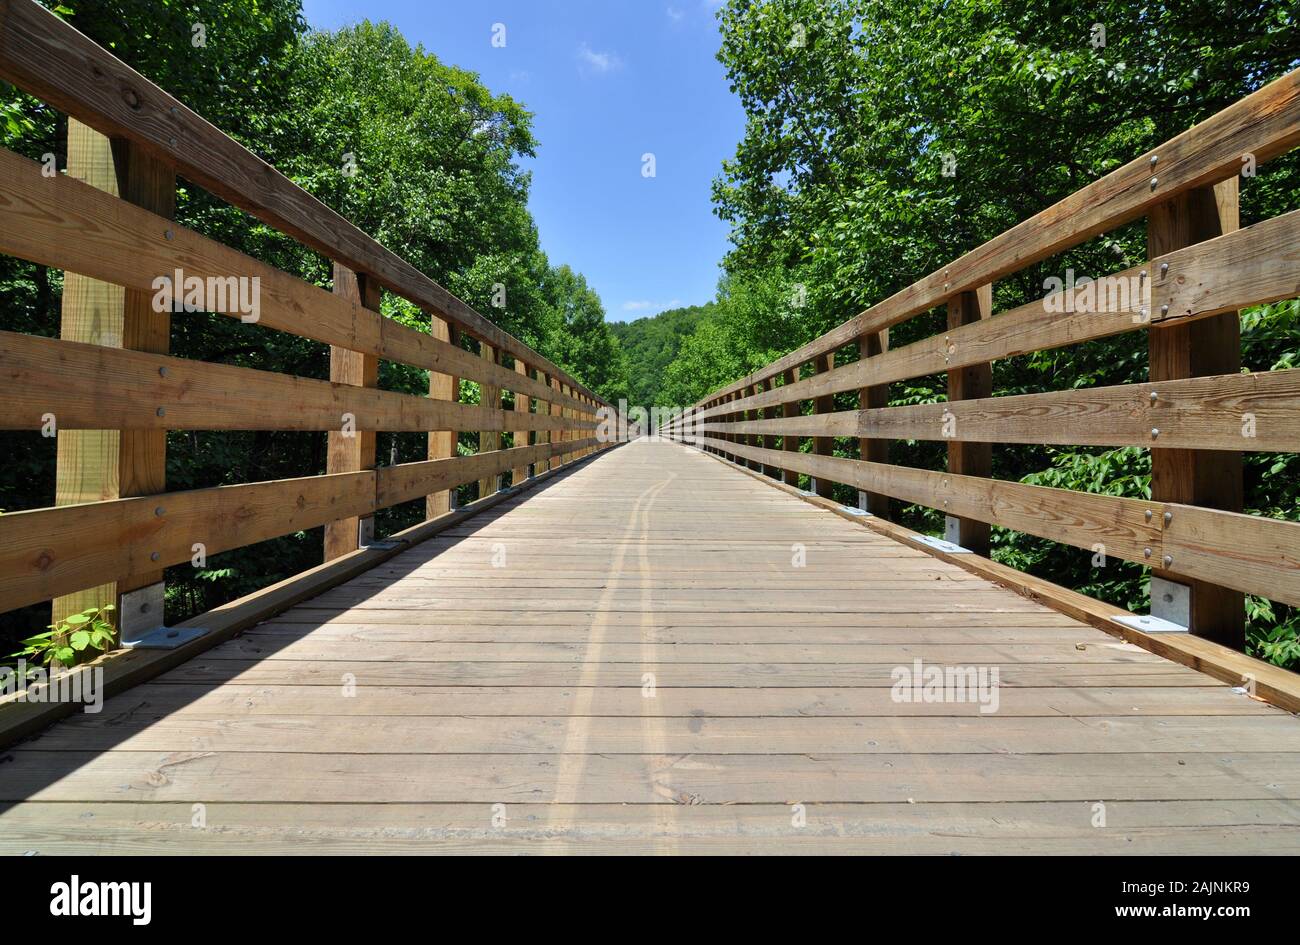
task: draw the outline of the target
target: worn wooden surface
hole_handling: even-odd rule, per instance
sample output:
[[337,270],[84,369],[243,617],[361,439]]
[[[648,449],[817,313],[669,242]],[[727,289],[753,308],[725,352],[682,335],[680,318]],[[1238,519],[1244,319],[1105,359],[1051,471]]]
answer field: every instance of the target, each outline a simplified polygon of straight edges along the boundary
[[[791,497],[694,450],[644,440],[615,451],[443,534],[106,703],[100,714],[81,714],[0,755],[0,853],[492,852],[1296,853],[1300,845],[1300,720],[1207,677],[1132,646],[970,573]],[[899,703],[892,694],[892,671],[919,659],[927,665],[998,668],[998,711],[984,714],[975,702]]]

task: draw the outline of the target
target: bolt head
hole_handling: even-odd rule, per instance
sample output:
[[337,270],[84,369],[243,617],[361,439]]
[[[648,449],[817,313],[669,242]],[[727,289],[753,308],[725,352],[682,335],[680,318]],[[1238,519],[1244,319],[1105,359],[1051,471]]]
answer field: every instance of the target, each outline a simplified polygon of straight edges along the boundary
[[1155,190],[1158,185],[1158,178],[1153,176],[1150,180],[1150,189]]
[[1152,428],[1151,432],[1151,436],[1153,439],[1158,438],[1160,432],[1158,428]]

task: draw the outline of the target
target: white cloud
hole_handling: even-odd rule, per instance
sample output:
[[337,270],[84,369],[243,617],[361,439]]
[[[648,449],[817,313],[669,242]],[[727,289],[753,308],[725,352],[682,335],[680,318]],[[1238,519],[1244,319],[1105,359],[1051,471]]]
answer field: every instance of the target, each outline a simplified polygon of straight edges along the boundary
[[609,73],[622,67],[622,61],[613,52],[599,52],[593,50],[584,42],[578,49],[578,58],[581,70],[601,74]]
[[682,307],[683,303],[678,299],[672,299],[665,302],[646,300],[631,300],[623,302],[621,309],[626,312],[665,311],[676,308]]

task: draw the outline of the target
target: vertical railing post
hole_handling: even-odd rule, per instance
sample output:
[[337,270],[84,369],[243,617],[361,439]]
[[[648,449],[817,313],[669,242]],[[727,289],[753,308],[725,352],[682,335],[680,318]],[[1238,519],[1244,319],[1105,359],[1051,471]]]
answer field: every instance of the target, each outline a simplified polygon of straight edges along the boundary
[[[516,414],[526,414],[530,412],[530,397],[517,389],[514,393],[514,410]],[[529,464],[513,468],[512,475],[512,485],[519,485],[527,479],[529,474]],[[529,447],[529,432],[525,430],[516,430],[513,435],[513,446],[518,447]],[[526,379],[528,374],[528,368],[525,362],[516,357],[514,366],[515,372]]]
[[[826,456],[834,455],[834,438],[829,436],[815,436],[813,440],[814,453]],[[835,352],[831,351],[814,359],[814,370],[818,374],[834,370]],[[819,496],[830,498],[833,493],[833,482],[817,477],[813,477],[811,490]],[[814,408],[817,415],[834,412],[834,394],[814,398]]]
[[[376,464],[376,431],[358,429],[356,417],[342,429],[328,432],[327,473],[351,472],[374,468]],[[379,359],[375,356],[332,345],[330,351],[330,380],[335,383],[374,388],[378,385]],[[326,523],[324,540],[324,560],[329,561],[356,550],[373,539],[374,516],[358,517],[354,516]],[[380,311],[381,291],[377,282],[336,262],[333,267],[333,293],[374,312]]]
[[[555,402],[551,402],[551,415],[562,423],[564,415],[562,406]],[[555,452],[550,461],[550,468],[554,469],[563,465],[563,455]],[[552,432],[551,442],[555,444],[562,444],[564,437],[564,431],[560,429]],[[557,397],[561,394],[561,385],[559,379],[551,376],[550,384]]]
[[[885,464],[889,462],[889,439],[863,437],[859,441],[860,460]],[[888,348],[888,329],[869,333],[859,339],[859,360],[883,354]],[[862,387],[859,391],[859,409],[887,408],[889,399],[889,384]],[[889,514],[889,496],[860,489],[859,494],[859,507],[878,517],[887,518]]]
[[[784,452],[795,453],[800,452],[800,437],[783,432],[782,439],[782,448]],[[801,406],[799,401],[788,401],[782,404],[782,418],[787,419],[798,418],[801,414]],[[781,470],[782,483],[798,487],[799,479],[799,474],[793,469],[786,467]],[[792,385],[798,381],[798,371],[795,367],[787,370],[783,373],[783,385]]]
[[[986,284],[974,290],[960,293],[947,302],[947,322],[949,331],[990,317],[992,313],[992,284]],[[948,471],[955,474],[988,477],[992,471],[992,444],[948,439]],[[992,396],[992,366],[989,361],[947,372],[948,402]],[[990,527],[987,522],[947,515],[945,521],[945,538],[979,555],[989,555]],[[945,430],[952,429],[952,435],[959,437],[962,432],[953,419],[945,418]]]
[[[760,436],[759,445],[766,450],[775,450],[776,435],[764,433]],[[762,470],[766,476],[775,478],[780,476],[780,469],[768,459],[762,463]],[[768,407],[756,410],[757,418],[761,420],[776,417],[776,408]],[[774,387],[774,379],[764,379],[758,384],[756,389],[760,392],[766,392]]]
[[[166,490],[166,430],[59,430],[56,415],[56,505],[64,505],[162,493]],[[169,353],[170,311],[153,311],[153,292],[119,287],[70,272],[65,274],[60,321],[60,337],[65,340],[162,354]],[[113,141],[79,121],[68,118],[67,174],[169,219],[175,214],[175,173],[126,141]],[[141,598],[150,608],[148,612],[131,614],[119,608],[118,619],[163,624],[163,573],[161,569],[143,572],[123,582],[106,584],[53,599],[52,623],[90,607],[110,604],[121,608],[120,594],[149,589]],[[160,506],[162,517],[167,515],[165,504]]]
[[[457,453],[458,430],[432,431],[428,434],[428,460],[438,460],[454,457]],[[429,371],[429,398],[456,403],[459,399],[459,381],[457,377],[433,371]],[[426,499],[426,518],[431,519],[449,512],[455,505],[455,488],[430,494]],[[434,315],[431,319],[431,336],[437,339],[459,347],[459,330]]]
[[[484,382],[479,385],[481,392],[480,405],[490,410],[500,411],[502,407],[501,387]],[[479,452],[481,454],[499,450],[501,443],[501,435],[499,431],[479,431]],[[500,484],[500,475],[490,475],[479,480],[479,498],[487,497],[497,492]],[[498,354],[492,346],[483,340],[480,344],[480,357],[494,366],[499,363]]]
[[[1151,411],[1158,419],[1162,406],[1173,406],[1172,401],[1160,397],[1159,382],[1202,376],[1237,373],[1241,366],[1240,313],[1233,311],[1183,324],[1150,326],[1149,333],[1149,374],[1155,386]],[[1160,422],[1152,423],[1151,488],[1153,501],[1203,506],[1241,513],[1244,497],[1242,453],[1235,451],[1158,448]],[[1191,633],[1241,651],[1245,646],[1244,594],[1209,582],[1177,576],[1178,561],[1168,556],[1152,566],[1151,613],[1178,622],[1185,620]],[[1216,185],[1197,188],[1151,209],[1148,219],[1148,252],[1150,259],[1239,229],[1239,179],[1235,176]],[[1148,311],[1158,310],[1167,287],[1178,284],[1185,274],[1172,270],[1150,272],[1151,296]]]

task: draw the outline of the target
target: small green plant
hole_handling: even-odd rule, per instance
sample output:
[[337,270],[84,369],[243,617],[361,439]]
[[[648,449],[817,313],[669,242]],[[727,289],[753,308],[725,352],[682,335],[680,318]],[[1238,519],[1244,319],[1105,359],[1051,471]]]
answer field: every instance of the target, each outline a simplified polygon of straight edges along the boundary
[[23,649],[10,657],[26,658],[47,666],[56,662],[66,668],[74,665],[86,657],[86,650],[91,658],[111,646],[116,632],[108,615],[116,609],[112,604],[89,608],[50,625],[46,631],[23,640]]

